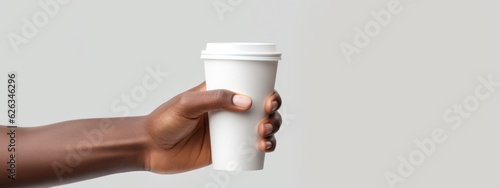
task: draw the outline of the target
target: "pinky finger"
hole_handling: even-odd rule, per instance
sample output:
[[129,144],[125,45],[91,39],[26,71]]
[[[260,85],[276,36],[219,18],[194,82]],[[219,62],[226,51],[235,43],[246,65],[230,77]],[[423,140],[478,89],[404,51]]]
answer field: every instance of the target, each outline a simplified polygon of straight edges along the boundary
[[274,136],[271,137],[263,138],[259,140],[258,147],[260,151],[265,152],[273,152],[275,150],[276,146],[276,140]]

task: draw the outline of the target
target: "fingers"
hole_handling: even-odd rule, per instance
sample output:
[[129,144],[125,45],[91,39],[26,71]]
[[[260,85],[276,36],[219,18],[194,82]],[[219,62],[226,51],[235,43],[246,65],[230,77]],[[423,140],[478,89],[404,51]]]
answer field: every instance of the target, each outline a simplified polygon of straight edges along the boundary
[[272,114],[271,114],[269,118],[264,120],[259,124],[258,129],[258,133],[263,138],[259,140],[258,147],[260,151],[265,152],[271,152],[275,150],[276,146],[276,140],[274,136],[274,135],[280,128],[282,120],[281,119],[281,115],[277,112]]
[[[278,92],[276,91],[275,91],[266,99],[265,104],[265,109],[266,113],[271,114],[275,112],[281,107],[282,101],[282,100]],[[203,82],[197,86],[187,91],[206,91],[206,81]]]
[[[179,108],[182,115],[188,118],[197,118],[202,114],[209,111],[218,110],[224,110],[236,112],[242,112],[248,110],[252,104],[252,100],[247,96],[227,90],[214,90],[206,91],[206,82],[204,82],[199,85],[189,90],[181,95],[178,101],[179,105],[175,105]],[[275,150],[276,146],[276,140],[274,135],[280,128],[282,121],[281,115],[277,111],[281,106],[282,103],[281,98],[278,92],[274,91],[266,100],[264,106],[266,113],[270,114],[269,118],[262,121],[258,126],[258,133],[262,138],[259,140],[258,145],[259,150],[263,152],[271,152]]]
[[[275,112],[281,107],[282,101],[280,96],[278,92],[274,91],[266,100],[264,106],[266,113],[271,114]],[[202,91],[206,91],[206,82],[204,81],[199,85],[187,91],[189,92],[196,93]],[[216,91],[214,95],[221,95],[221,94],[217,92],[222,92],[220,91]],[[235,102],[240,101],[241,98],[236,97]],[[241,104],[241,103],[232,103],[235,104],[240,104],[243,106],[247,105],[246,104],[246,103]],[[227,110],[224,108],[216,108],[219,109],[223,109]],[[213,91],[208,91],[206,92],[211,92],[216,90],[211,90]],[[236,94],[233,91],[233,95]],[[231,108],[230,111],[232,111]],[[206,94],[209,95],[211,94]],[[244,109],[247,110],[249,109]]]
[[282,122],[281,115],[277,112],[273,114],[271,114],[269,118],[262,121],[260,123],[258,127],[258,132],[261,137],[269,137],[274,135],[280,128]]
[[265,109],[266,113],[271,114],[275,112],[281,107],[282,101],[280,96],[278,92],[276,91],[274,91],[273,94],[266,99],[265,105]]
[[182,115],[188,118],[198,118],[202,114],[209,111],[218,110],[223,110],[237,112],[242,112],[247,110],[252,106],[252,101],[250,97],[227,90],[196,91],[193,89],[203,89],[204,85],[203,83],[198,86],[182,94],[178,100],[176,107],[181,114]]
[[262,139],[259,140],[258,147],[260,151],[265,152],[271,152],[275,150],[276,146],[276,140],[274,136],[271,137]]

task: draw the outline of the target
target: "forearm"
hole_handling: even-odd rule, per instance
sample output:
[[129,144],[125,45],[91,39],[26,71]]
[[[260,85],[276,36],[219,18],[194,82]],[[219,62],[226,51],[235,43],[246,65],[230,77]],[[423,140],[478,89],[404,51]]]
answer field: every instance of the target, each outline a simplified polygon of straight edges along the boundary
[[[139,170],[144,170],[145,152],[149,137],[143,128],[143,117],[128,117],[124,118],[91,119],[68,121],[40,127],[20,128],[15,128],[15,136],[16,142],[15,153],[8,152],[6,147],[8,147],[10,138],[8,134],[13,129],[1,126],[0,144],[3,146],[0,158],[1,170],[0,184],[14,186],[27,186],[31,185],[44,186],[63,184],[115,173]],[[10,154],[15,154],[15,180],[8,178],[10,172],[4,169],[9,169]]]

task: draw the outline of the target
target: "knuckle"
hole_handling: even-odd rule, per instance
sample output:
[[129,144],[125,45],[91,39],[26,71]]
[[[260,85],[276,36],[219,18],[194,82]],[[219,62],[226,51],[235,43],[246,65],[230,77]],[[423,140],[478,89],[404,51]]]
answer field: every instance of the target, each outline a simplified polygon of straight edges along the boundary
[[193,98],[195,97],[193,92],[189,91],[187,92],[185,92],[177,96],[177,99],[175,103],[175,107],[171,110],[177,115],[188,119],[193,119],[197,118],[197,115],[192,112],[193,110]]
[[282,118],[280,113],[279,112],[275,112],[277,113],[274,113],[274,120],[275,120],[277,125],[281,125],[282,123]]
[[274,136],[269,139],[271,141],[272,145],[272,147],[268,150],[270,151],[274,151],[276,149],[277,143],[277,142]]
[[281,101],[281,97],[279,93],[275,90],[274,93],[274,97],[277,99],[275,100]]
[[279,113],[275,113],[273,119],[272,117],[272,122],[275,127],[275,128],[274,132],[278,131],[280,128],[282,123],[281,116]]
[[181,106],[185,106],[189,103],[190,99],[190,92],[186,92],[182,93],[180,96],[179,94],[179,100],[178,98],[177,103]]
[[211,98],[216,101],[226,101],[230,100],[230,99],[232,95],[231,93],[230,93],[226,90],[217,90],[213,92],[212,91],[212,95]]
[[193,93],[191,91],[187,91],[177,96],[176,95],[177,99],[175,103],[177,108],[181,111],[187,111],[191,105],[193,98]]

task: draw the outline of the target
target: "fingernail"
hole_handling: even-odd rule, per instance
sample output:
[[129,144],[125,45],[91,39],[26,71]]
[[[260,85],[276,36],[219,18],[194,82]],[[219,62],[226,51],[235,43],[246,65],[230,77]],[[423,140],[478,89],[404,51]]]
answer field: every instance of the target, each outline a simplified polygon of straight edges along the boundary
[[271,134],[273,130],[273,126],[269,123],[266,123],[264,126],[264,132],[266,136],[270,135]]
[[272,110],[273,112],[277,110],[278,106],[278,102],[276,101],[272,101]]
[[270,141],[265,141],[266,148],[265,149],[267,150],[271,148],[272,146],[272,142]]
[[243,107],[247,107],[251,104],[251,100],[248,96],[242,95],[234,95],[233,98],[233,104],[235,104],[237,106]]

